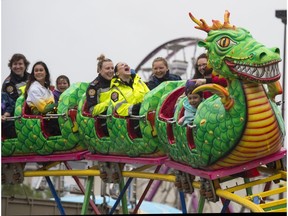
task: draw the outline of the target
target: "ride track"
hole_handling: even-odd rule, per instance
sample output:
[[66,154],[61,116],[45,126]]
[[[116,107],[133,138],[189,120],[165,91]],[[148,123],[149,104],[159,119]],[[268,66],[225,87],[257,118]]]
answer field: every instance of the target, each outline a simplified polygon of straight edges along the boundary
[[[12,139],[2,138],[1,149],[2,159],[2,184],[18,184],[23,182],[24,177],[45,176],[61,214],[66,214],[49,176],[72,176],[85,196],[81,214],[86,214],[89,202],[96,214],[101,213],[90,197],[94,176],[99,176],[104,183],[119,183],[121,192],[109,214],[114,213],[120,201],[122,201],[122,211],[125,215],[129,212],[125,193],[133,178],[150,179],[133,212],[137,213],[152,184],[153,180],[173,182],[179,193],[183,213],[187,213],[184,194],[193,194],[195,188],[199,190],[198,212],[202,214],[206,201],[222,203],[221,213],[230,212],[231,201],[253,212],[286,212],[286,151],[284,147],[285,125],[275,101],[275,96],[282,93],[278,63],[280,59],[278,48],[268,49],[253,39],[249,32],[244,29],[230,25],[228,11],[224,16],[224,24],[213,20],[213,26],[208,26],[204,20],[199,21],[190,13],[191,19],[197,24],[199,29],[209,32],[205,41],[201,41],[197,44],[206,48],[210,55],[208,62],[215,72],[226,78],[228,83],[227,88],[212,84],[202,85],[192,92],[209,90],[215,94],[199,105],[194,121],[185,128],[176,122],[184,114],[183,97],[185,81],[166,81],[146,94],[141,105],[139,116],[121,117],[115,113],[112,106],[108,107],[107,114],[92,117],[87,109],[85,94],[88,83],[79,82],[71,85],[60,97],[57,114],[48,114],[40,116],[32,115],[22,95],[17,99],[14,118],[9,119],[15,122],[17,137]],[[78,160],[96,161],[97,165],[84,170],[72,170],[67,161],[77,161]],[[46,129],[51,118],[57,118],[62,134],[48,134]],[[42,165],[40,169],[29,171],[24,171],[25,163],[36,162]],[[138,138],[131,123],[132,120],[138,120],[142,135]],[[48,170],[62,161],[68,170]],[[86,189],[80,182],[77,176],[88,176]],[[124,170],[125,164],[138,165],[129,172]],[[171,169],[173,173],[159,172],[162,166]],[[149,170],[154,167],[154,173]]]

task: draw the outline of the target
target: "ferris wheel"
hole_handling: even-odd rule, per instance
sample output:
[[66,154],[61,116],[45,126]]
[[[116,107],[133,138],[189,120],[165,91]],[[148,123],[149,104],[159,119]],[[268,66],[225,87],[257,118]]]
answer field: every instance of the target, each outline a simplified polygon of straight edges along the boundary
[[142,77],[144,81],[148,81],[151,75],[152,71],[151,67],[153,59],[159,56],[165,58],[168,62],[170,68],[170,72],[174,74],[180,75],[182,79],[187,79],[192,77],[194,71],[194,67],[197,56],[203,52],[205,52],[205,50],[201,48],[197,45],[200,40],[203,40],[199,38],[189,37],[182,37],[175,39],[171,40],[162,44],[150,52],[138,65],[135,70]]

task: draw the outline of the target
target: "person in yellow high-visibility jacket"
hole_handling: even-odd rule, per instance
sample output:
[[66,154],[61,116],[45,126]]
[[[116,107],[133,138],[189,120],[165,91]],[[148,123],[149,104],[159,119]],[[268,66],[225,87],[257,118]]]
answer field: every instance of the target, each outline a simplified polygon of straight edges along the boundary
[[[127,64],[123,62],[118,62],[114,69],[115,77],[111,81],[111,102],[114,110],[118,115],[122,116],[139,115],[139,111],[143,100],[146,93],[150,91],[145,83],[138,74],[135,73]],[[133,122],[136,128],[139,124],[138,120]],[[141,134],[139,128],[136,133]]]

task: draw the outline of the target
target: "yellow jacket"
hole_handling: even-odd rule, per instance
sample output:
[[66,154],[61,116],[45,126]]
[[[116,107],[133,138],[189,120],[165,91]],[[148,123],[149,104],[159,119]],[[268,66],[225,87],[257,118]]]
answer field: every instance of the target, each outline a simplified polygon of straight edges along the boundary
[[128,116],[132,114],[132,109],[133,105],[137,104],[142,102],[146,93],[150,91],[146,84],[142,81],[140,75],[136,74],[131,76],[133,82],[132,87],[125,83],[119,78],[113,78],[111,81],[111,102],[116,113],[121,116]]

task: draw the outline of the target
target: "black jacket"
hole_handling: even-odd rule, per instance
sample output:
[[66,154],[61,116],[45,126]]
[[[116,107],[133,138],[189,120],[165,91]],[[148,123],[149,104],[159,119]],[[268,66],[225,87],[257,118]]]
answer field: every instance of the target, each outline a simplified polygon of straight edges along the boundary
[[164,77],[160,78],[160,79],[152,75],[151,79],[148,81],[147,85],[150,90],[154,89],[156,87],[162,83],[162,82],[167,81],[174,81],[181,80],[181,77],[178,75],[174,74],[170,74],[169,70],[168,70]]
[[31,73],[25,72],[23,77],[20,77],[11,71],[10,75],[4,80],[2,87],[2,91],[7,93],[11,99],[12,98],[16,103],[17,98],[21,95],[21,92],[20,87],[25,86],[29,78],[30,74]]

